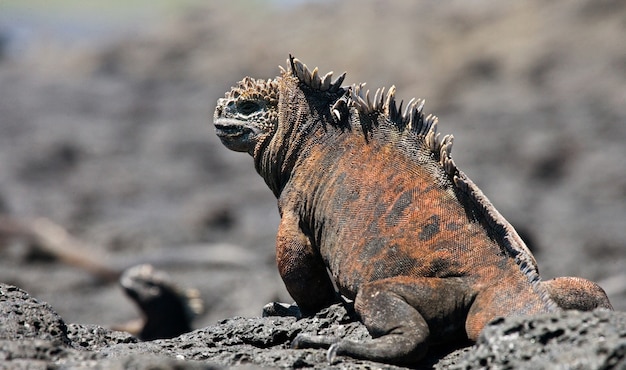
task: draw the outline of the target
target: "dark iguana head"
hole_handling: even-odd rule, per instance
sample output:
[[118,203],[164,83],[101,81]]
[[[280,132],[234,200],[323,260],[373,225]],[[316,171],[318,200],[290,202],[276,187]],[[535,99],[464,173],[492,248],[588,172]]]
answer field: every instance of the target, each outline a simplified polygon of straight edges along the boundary
[[[281,75],[272,80],[259,80],[248,77],[244,78],[218,101],[214,116],[214,122],[216,133],[224,145],[231,150],[248,153],[253,156],[256,169],[277,196],[290,175],[293,165],[305,142],[313,138],[309,134],[314,130],[320,129],[331,115],[333,103],[343,96],[348,90],[341,87],[345,73],[333,80],[331,72],[319,77],[317,68],[311,71],[297,59],[290,57],[287,61],[287,68],[281,68]],[[340,109],[345,110],[347,104],[343,104]],[[321,111],[325,118],[318,118]]]
[[230,149],[235,151],[252,153],[257,143],[265,137],[272,136],[278,123],[278,99],[279,95],[278,84],[275,80],[256,80],[247,76],[228,92],[225,97],[218,100],[214,115],[214,122],[216,133],[224,145]]
[[289,68],[284,70],[281,66],[282,75],[275,79],[261,80],[245,77],[222,98],[218,100],[214,115],[214,122],[216,133],[224,145],[234,151],[254,153],[256,145],[272,137],[277,130],[279,121],[279,100],[281,84],[286,79],[292,78],[306,85],[319,93],[343,93],[340,87],[345,75],[345,73],[332,82],[332,72],[322,76],[318,75],[317,68],[311,73],[305,65],[291,56],[287,61]]

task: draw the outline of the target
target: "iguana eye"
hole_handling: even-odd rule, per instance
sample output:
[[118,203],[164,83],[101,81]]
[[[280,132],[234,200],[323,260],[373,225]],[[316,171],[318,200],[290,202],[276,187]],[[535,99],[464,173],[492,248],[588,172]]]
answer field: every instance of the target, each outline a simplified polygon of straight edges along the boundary
[[238,111],[244,115],[248,115],[260,110],[261,110],[261,105],[257,103],[252,101],[247,100],[238,104]]

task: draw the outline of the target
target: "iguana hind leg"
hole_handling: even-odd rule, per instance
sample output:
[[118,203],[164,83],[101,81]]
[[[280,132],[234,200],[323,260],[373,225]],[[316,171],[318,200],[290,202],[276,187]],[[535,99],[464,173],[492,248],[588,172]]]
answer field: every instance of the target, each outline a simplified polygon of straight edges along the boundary
[[599,308],[614,310],[605,292],[598,284],[583,278],[575,277],[560,277],[541,282],[547,289],[552,299],[563,309],[570,310],[590,311]]
[[471,300],[457,299],[461,297],[470,297],[462,280],[457,279],[395,277],[364,284],[355,299],[355,310],[370,333],[373,339],[360,342],[332,337],[301,335],[295,339],[295,346],[300,348],[305,347],[324,348],[329,347],[328,358],[331,363],[336,362],[336,357],[344,355],[352,357],[381,362],[401,364],[410,364],[419,361],[426,353],[432,338],[429,326],[439,328],[436,337],[446,336],[448,340],[464,336],[463,320],[458,318],[465,316]]

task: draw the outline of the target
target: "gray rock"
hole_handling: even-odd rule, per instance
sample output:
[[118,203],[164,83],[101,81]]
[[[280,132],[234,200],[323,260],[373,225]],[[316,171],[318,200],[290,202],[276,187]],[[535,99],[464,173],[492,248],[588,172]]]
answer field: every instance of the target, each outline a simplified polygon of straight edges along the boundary
[[121,343],[137,343],[139,339],[125,332],[117,331],[106,329],[96,325],[71,324],[67,324],[67,336],[73,347],[83,350],[96,351],[102,348]]
[[24,340],[31,339],[42,339],[67,344],[70,342],[67,336],[67,328],[63,320],[52,309],[47,303],[42,303],[31,297],[24,291],[14,286],[0,284],[0,339],[4,340],[19,338]]
[[568,311],[537,316],[530,319],[522,317],[511,317],[495,320],[484,329],[477,343],[456,366],[450,366],[449,369],[476,369],[480,368],[523,369],[626,369],[626,313],[603,310],[597,310],[590,312]]
[[[17,287],[0,284],[0,369],[152,369],[291,368],[334,369],[402,369],[395,366],[344,358],[337,364],[329,367],[324,350],[304,349],[289,349],[290,342],[301,332],[335,335],[360,340],[370,338],[366,330],[342,305],[331,306],[311,318],[299,319],[279,316],[251,318],[236,317],[220,321],[214,325],[187,333],[175,338],[143,342],[128,334],[109,330],[95,325],[65,324],[48,304],[39,302]],[[527,318],[509,318],[497,320],[487,326],[476,345],[458,349],[451,347],[434,348],[418,368],[455,369],[497,368],[502,369],[544,369],[548,368],[587,369],[599,369],[626,368],[626,313],[599,310],[592,312],[564,312]]]

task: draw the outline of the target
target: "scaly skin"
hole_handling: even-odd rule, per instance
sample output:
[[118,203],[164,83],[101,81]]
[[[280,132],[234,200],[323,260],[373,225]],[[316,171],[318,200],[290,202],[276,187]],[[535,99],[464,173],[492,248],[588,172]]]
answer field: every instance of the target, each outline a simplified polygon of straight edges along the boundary
[[597,307],[612,308],[604,291],[594,283],[578,278],[561,278],[541,283],[535,260],[513,228],[497,211],[477,187],[456,166],[450,155],[452,136],[441,138],[436,134],[437,118],[422,115],[423,101],[410,101],[405,111],[396,106],[393,87],[386,93],[378,91],[372,102],[359,85],[340,87],[344,75],[332,83],[329,75],[322,77],[291,57],[288,69],[274,80],[260,81],[247,78],[218,101],[214,121],[218,136],[229,149],[251,153],[257,169],[277,198],[281,217],[276,246],[278,269],[289,292],[305,315],[310,315],[338,300],[339,294],[355,301],[355,310],[374,338],[366,343],[301,334],[294,342],[295,347],[329,347],[329,360],[344,355],[390,363],[414,363],[424,356],[430,343],[468,339],[475,341],[486,323],[499,316],[539,314],[563,308],[589,310]]

